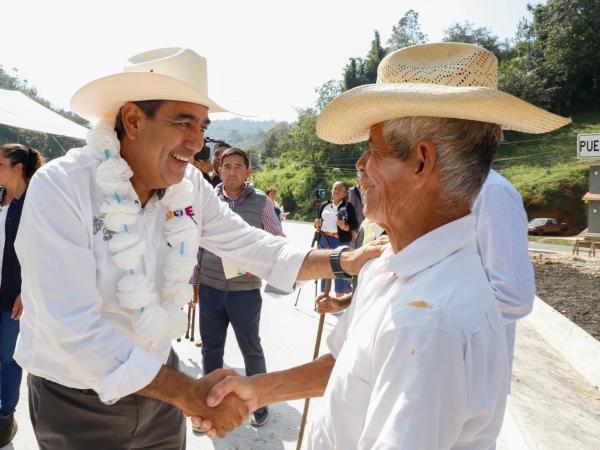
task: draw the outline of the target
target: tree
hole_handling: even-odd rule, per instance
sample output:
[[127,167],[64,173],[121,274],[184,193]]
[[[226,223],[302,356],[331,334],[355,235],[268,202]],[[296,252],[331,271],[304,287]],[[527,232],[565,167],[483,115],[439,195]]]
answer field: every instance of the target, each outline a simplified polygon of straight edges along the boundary
[[570,114],[576,111],[593,107],[600,99],[600,36],[600,0],[549,0],[546,4],[530,7],[533,17],[532,27],[537,46],[543,57],[543,69],[548,81],[547,88],[553,92],[553,104],[555,111]]
[[343,89],[343,84],[341,81],[332,79],[326,82],[320,87],[315,89],[315,91],[318,95],[316,102],[316,108],[319,112],[323,110],[325,106],[329,103],[336,97],[342,93]]
[[391,37],[387,40],[387,53],[404,47],[426,43],[428,39],[427,35],[422,32],[419,21],[419,13],[411,9],[410,8],[393,28]]
[[375,83],[377,78],[377,69],[381,61],[384,57],[386,53],[385,49],[382,46],[379,32],[375,30],[373,42],[372,40],[370,50],[365,59],[363,69],[363,84]]
[[363,62],[361,58],[350,58],[349,62],[344,69],[343,74],[343,90],[345,91],[353,88],[362,84],[364,79],[363,74]]
[[507,43],[501,43],[498,38],[498,37],[492,34],[491,30],[485,27],[476,28],[472,23],[467,21],[463,24],[455,23],[448,28],[444,30],[444,36],[443,41],[448,42],[459,42],[477,45],[486,49],[493,53],[501,60],[504,55],[503,51],[506,49]]

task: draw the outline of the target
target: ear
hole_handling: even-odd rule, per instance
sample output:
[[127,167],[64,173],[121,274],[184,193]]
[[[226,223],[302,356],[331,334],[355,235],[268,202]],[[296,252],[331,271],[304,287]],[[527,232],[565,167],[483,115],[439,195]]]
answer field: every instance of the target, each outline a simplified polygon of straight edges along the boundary
[[127,137],[131,140],[135,140],[139,135],[141,129],[146,118],[144,114],[141,110],[136,104],[132,102],[128,102],[122,107],[121,112],[121,116],[123,124]]
[[418,183],[419,181],[424,182],[433,174],[436,169],[437,159],[437,155],[435,145],[430,139],[423,139],[416,144],[415,152],[413,152],[414,158],[414,175]]
[[22,163],[17,163],[13,166],[15,170],[19,171],[19,172],[22,176],[24,173],[24,164]]
[[250,177],[251,176],[253,172],[251,168],[249,167],[246,169],[247,177]]

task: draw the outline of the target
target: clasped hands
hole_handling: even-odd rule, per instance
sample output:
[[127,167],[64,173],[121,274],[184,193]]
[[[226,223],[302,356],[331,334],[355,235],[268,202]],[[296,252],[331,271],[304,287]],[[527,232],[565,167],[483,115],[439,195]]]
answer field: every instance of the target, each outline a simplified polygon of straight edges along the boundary
[[259,401],[257,388],[250,377],[241,376],[233,369],[218,369],[198,380],[198,389],[197,393],[208,407],[200,410],[193,408],[184,409],[184,413],[191,418],[192,422],[196,425],[210,437],[223,437],[242,423],[249,414],[262,406]]

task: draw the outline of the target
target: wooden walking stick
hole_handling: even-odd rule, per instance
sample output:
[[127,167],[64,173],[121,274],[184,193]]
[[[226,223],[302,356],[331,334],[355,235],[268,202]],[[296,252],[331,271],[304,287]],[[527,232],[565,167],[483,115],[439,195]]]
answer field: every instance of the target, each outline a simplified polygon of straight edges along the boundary
[[187,322],[187,328],[185,336],[185,339],[189,339],[190,324],[192,307],[188,305]]
[[195,303],[190,307],[192,316],[191,323],[191,332],[190,341],[194,341],[195,324],[196,310],[196,305]]
[[[297,443],[296,450],[300,450],[302,445],[304,431],[310,402],[310,398],[306,398],[305,401],[304,406]],[[319,353],[324,323],[325,314],[321,313],[320,315],[315,346],[313,357],[313,361],[318,357]],[[330,278],[325,281],[324,291],[322,292],[328,296],[331,289],[332,281]]]

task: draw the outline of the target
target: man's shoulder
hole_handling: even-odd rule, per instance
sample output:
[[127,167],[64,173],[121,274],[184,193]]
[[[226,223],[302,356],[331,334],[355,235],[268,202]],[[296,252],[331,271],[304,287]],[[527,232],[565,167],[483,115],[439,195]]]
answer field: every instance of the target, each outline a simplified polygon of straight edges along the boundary
[[95,157],[87,152],[82,148],[73,148],[67,152],[64,156],[54,159],[45,164],[36,172],[32,178],[30,187],[34,188],[39,185],[52,184],[65,187],[71,185],[75,186],[83,181],[86,185],[85,179],[92,179],[99,162]]
[[502,188],[511,191],[517,192],[515,187],[510,181],[500,174],[494,170],[490,170],[489,174],[484,183],[481,190],[483,192],[488,189],[492,188]]
[[267,196],[265,192],[251,185],[252,190],[251,193],[252,194],[256,195],[262,198],[267,198]]
[[90,170],[98,166],[99,163],[97,159],[83,148],[73,148],[64,155],[60,157],[51,160],[42,166],[39,170],[40,173],[53,174],[68,174],[79,171],[86,170]]
[[495,171],[491,170],[478,195],[475,201],[473,209],[476,211],[483,202],[495,202],[502,201],[503,199],[517,202],[517,204],[522,204],[522,200],[520,194],[510,181]]

